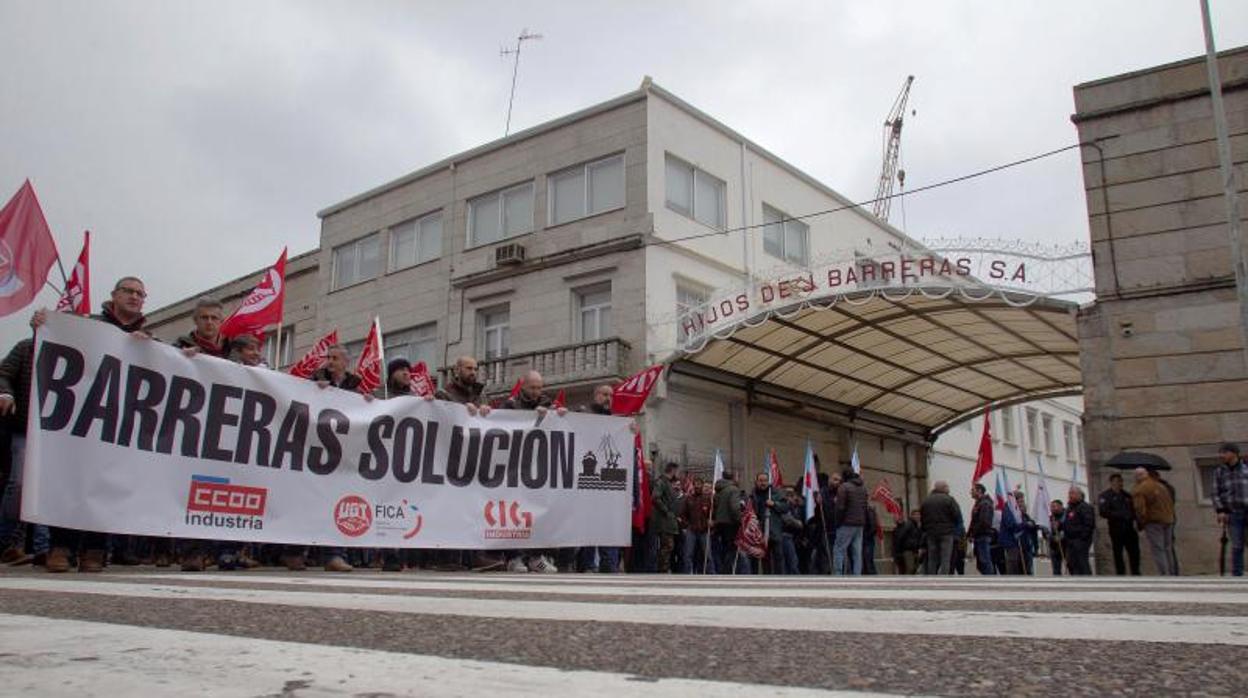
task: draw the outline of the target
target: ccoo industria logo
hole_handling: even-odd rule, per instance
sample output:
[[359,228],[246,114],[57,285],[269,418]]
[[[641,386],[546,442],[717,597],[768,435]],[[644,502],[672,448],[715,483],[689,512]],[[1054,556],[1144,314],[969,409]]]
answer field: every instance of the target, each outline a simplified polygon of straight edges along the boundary
[[185,519],[186,525],[226,529],[262,530],[267,501],[267,488],[231,484],[229,478],[201,475],[192,475],[188,497]]

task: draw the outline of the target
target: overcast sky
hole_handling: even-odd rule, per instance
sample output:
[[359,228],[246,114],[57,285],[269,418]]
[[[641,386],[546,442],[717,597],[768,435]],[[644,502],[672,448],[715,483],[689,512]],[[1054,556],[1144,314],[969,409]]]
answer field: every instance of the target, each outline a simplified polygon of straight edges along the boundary
[[[457,152],[503,136],[512,63],[498,54],[525,27],[545,35],[523,49],[512,130],[531,126],[632,90],[645,75],[854,200],[871,198],[879,172],[881,123],[906,74],[916,75],[902,147],[910,188],[1074,143],[1072,85],[1204,53],[1197,0],[1095,0],[1032,2],[647,2],[276,2],[272,1],[148,2],[0,0],[0,200],[7,200],[26,177],[33,181],[68,268],[78,253],[84,228],[93,231],[93,295],[97,306],[118,276],[136,273],[148,282],[149,310],[269,264],[285,244],[296,254],[319,243],[317,210]],[[1087,238],[1087,226],[1076,152],[995,176],[914,196],[904,203],[905,230],[915,236],[974,235],[1066,242]],[[1248,44],[1248,1],[1212,0],[1216,37],[1222,49]],[[0,320],[4,347],[24,334],[25,314]],[[902,205],[894,204],[892,222],[902,225]]]

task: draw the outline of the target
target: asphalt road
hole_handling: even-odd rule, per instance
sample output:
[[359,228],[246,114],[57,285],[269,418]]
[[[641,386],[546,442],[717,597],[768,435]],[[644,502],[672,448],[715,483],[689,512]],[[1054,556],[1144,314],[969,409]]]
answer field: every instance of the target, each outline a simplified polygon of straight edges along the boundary
[[96,575],[54,575],[21,568],[0,568],[0,695],[109,695],[345,696],[527,694],[580,695],[803,695],[833,691],[951,695],[1242,695],[1248,685],[1248,584],[1225,578],[814,578],[384,573],[357,570],[346,574],[268,570],[195,574],[126,567]]

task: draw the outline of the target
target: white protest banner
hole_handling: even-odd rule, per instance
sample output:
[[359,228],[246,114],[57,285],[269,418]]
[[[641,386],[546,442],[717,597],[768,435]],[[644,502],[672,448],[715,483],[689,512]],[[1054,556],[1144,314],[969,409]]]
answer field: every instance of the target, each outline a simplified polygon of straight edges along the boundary
[[53,312],[36,340],[22,512],[27,521],[92,531],[296,544],[380,547],[522,548],[594,545],[623,546],[630,543],[631,439],[628,419],[575,413],[560,417],[552,411],[539,424],[533,411],[494,410],[486,418],[469,416],[463,405],[405,397],[367,402],[359,393],[328,388],[265,368],[249,368],[204,355],[187,358],[174,347],[128,335],[104,323]]

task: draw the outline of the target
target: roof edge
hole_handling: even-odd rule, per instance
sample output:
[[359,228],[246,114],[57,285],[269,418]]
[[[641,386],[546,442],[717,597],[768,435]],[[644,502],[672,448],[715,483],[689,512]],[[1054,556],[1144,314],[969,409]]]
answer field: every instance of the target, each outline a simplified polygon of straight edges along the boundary
[[448,157],[327,207],[317,212],[318,218],[323,219],[340,211],[421,179],[444,169],[556,129],[646,98],[645,82],[642,87],[619,96],[498,139]]

